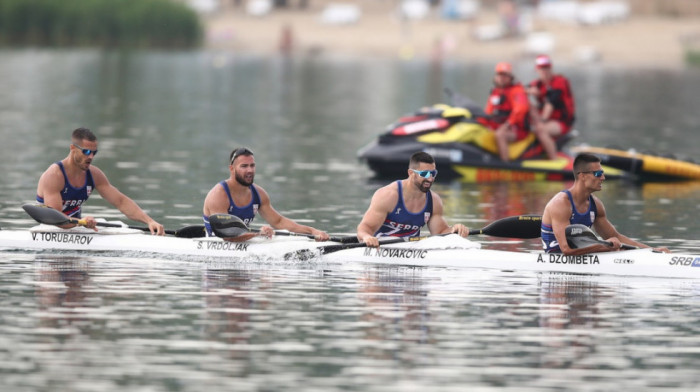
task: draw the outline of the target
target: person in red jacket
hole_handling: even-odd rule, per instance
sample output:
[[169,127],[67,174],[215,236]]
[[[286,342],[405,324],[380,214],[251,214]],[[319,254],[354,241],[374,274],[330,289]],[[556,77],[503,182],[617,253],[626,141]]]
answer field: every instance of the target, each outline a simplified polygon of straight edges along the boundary
[[551,59],[545,55],[536,56],[535,64],[538,78],[532,81],[528,86],[527,92],[534,97],[537,103],[537,107],[533,109],[531,114],[533,129],[539,141],[550,159],[556,159],[557,153],[555,139],[569,132],[572,128],[575,117],[575,100],[568,79],[561,75],[553,73]]
[[509,161],[508,144],[522,139],[526,137],[530,131],[529,120],[530,107],[527,94],[521,83],[515,81],[511,64],[506,62],[499,62],[495,68],[494,85],[487,102],[485,110],[491,117],[487,125],[494,130],[500,158],[504,161]]

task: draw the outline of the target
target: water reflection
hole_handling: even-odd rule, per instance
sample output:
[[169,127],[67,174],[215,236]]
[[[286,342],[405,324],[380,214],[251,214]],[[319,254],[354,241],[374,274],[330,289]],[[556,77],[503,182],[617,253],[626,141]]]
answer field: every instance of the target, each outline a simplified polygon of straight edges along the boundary
[[[250,315],[262,313],[269,307],[270,303],[265,294],[270,289],[271,283],[264,278],[260,273],[244,269],[222,270],[207,269],[203,273],[203,288],[206,311],[203,331],[205,338],[233,344],[241,344],[252,343],[250,338],[254,335],[255,327]],[[233,358],[243,358],[248,354],[231,349],[228,354]]]
[[69,326],[78,329],[69,333],[78,335],[79,331],[84,329],[90,324],[84,322],[89,319],[90,307],[99,307],[99,302],[92,301],[85,288],[91,285],[91,279],[88,259],[81,257],[57,256],[37,256],[34,265],[36,288],[36,297],[39,305],[40,315],[39,319],[41,327],[59,329],[70,332]]
[[[420,269],[401,269],[376,267],[364,271],[360,278],[359,294],[363,301],[361,307],[363,311],[359,319],[367,325],[363,330],[365,339],[382,342],[389,341],[428,343],[432,340],[429,326],[431,318],[431,303],[428,289],[425,286],[425,278],[421,276]],[[396,351],[378,349],[379,346],[368,346],[365,354],[371,357],[383,357],[387,354],[398,355]]]
[[[544,329],[543,334],[543,344],[546,348],[542,355],[541,362],[541,367],[554,368],[585,367],[585,358],[597,350],[596,346],[597,342],[596,336],[604,334],[604,330],[610,328],[610,324],[606,322],[604,314],[610,313],[609,302],[613,296],[609,289],[593,280],[572,276],[551,274],[539,282],[539,326]],[[607,310],[601,310],[600,306],[608,306]]]

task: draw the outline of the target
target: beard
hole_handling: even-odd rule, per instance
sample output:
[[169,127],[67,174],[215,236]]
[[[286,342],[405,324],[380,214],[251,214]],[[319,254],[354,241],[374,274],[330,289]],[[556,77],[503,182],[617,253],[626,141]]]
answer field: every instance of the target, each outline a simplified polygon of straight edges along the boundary
[[243,176],[242,176],[237,173],[235,175],[235,180],[241,185],[245,186],[249,186],[253,184],[254,180],[254,174],[250,175],[249,180],[248,180]]
[[424,193],[427,193],[430,189],[432,185],[432,182],[428,181],[416,181],[414,183],[419,190]]

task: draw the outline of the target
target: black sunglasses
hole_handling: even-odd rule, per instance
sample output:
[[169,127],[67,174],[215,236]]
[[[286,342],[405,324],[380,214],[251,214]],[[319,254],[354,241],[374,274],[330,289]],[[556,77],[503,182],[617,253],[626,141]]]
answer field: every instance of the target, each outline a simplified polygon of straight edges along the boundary
[[593,177],[599,177],[603,176],[604,172],[603,170],[598,170],[594,171],[582,171],[578,173],[591,173],[595,176]]
[[238,148],[234,151],[232,156],[230,160],[230,164],[232,165],[236,158],[243,155],[254,155],[254,153],[250,149],[243,147],[242,148]]
[[84,155],[87,156],[91,155],[92,154],[93,156],[97,154],[98,150],[96,148],[95,150],[89,149],[84,148],[74,143],[71,144],[80,150],[81,150]]

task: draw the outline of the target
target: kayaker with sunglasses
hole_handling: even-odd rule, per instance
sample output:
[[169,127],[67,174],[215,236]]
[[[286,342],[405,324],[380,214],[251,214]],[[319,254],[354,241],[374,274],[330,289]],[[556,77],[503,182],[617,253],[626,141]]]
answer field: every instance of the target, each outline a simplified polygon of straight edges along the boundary
[[[589,253],[615,251],[620,250],[622,243],[642,248],[649,248],[649,246],[634,240],[618,232],[608,219],[605,208],[601,200],[591,194],[602,189],[602,184],[605,180],[605,174],[602,168],[600,158],[591,154],[584,153],[577,156],[573,162],[574,183],[572,187],[556,194],[545,207],[543,214],[541,228],[541,237],[544,251],[548,253],[562,253],[566,255],[580,255]],[[612,243],[612,246],[597,244],[583,248],[572,249],[568,244],[566,236],[566,227],[572,224],[582,224],[595,230],[604,239]],[[666,247],[653,248],[658,251],[669,252]]]
[[443,206],[441,198],[430,189],[438,174],[434,159],[430,154],[423,152],[417,152],[412,155],[409,162],[408,177],[403,180],[398,180],[377,190],[372,197],[369,207],[357,228],[357,239],[371,247],[379,247],[378,237],[419,237],[421,227],[427,224],[431,234],[457,233],[463,237],[469,236],[469,229],[460,223],[449,227],[443,215]]
[[[260,234],[269,238],[275,234],[273,229],[284,230],[296,233],[313,235],[317,241],[325,241],[329,239],[329,235],[325,232],[312,227],[300,224],[282,215],[273,208],[269,195],[261,186],[254,184],[256,165],[253,151],[245,147],[233,149],[230,155],[228,168],[230,175],[228,179],[220,181],[210,190],[205,199],[203,207],[203,218],[208,237],[213,235],[209,219],[212,214],[229,214],[237,216],[248,226],[259,213],[268,224],[260,229]],[[236,237],[236,241],[245,241],[259,234],[251,232]]]
[[[91,164],[98,151],[97,137],[88,128],[77,128],[72,133],[68,156],[62,160],[54,163],[41,175],[38,183],[36,201],[60,211],[70,217],[81,218],[82,206],[94,190],[98,191],[101,196],[130,219],[147,224],[152,234],[164,235],[164,227],[147,214],[131,199],[125,195],[110,183],[103,171]],[[95,219],[91,215],[83,218],[86,222],[85,226],[97,230]],[[75,226],[73,223],[61,227],[68,228]]]

